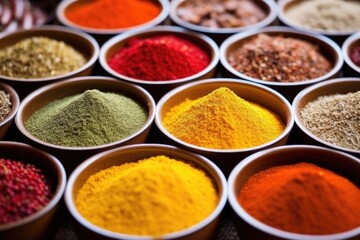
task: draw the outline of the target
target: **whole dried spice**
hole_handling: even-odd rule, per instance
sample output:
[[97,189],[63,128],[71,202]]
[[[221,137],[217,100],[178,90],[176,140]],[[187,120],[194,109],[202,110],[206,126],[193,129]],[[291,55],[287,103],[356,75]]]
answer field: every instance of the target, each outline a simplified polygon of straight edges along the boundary
[[5,93],[3,90],[0,90],[0,122],[1,122],[7,117],[10,112],[12,108],[12,102],[10,100],[10,94]]
[[320,52],[317,46],[309,42],[291,37],[277,36],[272,36],[265,34],[258,34],[230,53],[227,58],[230,65],[241,73],[253,78],[273,82],[297,82],[309,80],[323,76],[331,70],[332,64]]
[[43,172],[42,170],[31,164],[27,164],[22,162],[8,159],[0,158],[0,224],[5,224],[13,222],[26,217],[35,213],[42,209],[51,199],[53,195],[52,190],[51,183],[47,176]]
[[252,1],[246,0],[194,0],[192,1],[187,1],[179,6],[177,9],[177,13],[180,18],[187,22],[205,27],[216,28],[231,28],[249,26],[261,21],[266,17],[266,13],[257,4]]
[[301,121],[308,130],[321,139],[332,144],[342,147],[356,150],[360,150],[360,91],[346,94],[337,94],[325,96],[322,96],[306,104],[301,110],[299,114]]
[[0,75],[16,78],[22,78],[26,79],[33,78],[45,78],[65,74],[75,70],[85,65],[86,59],[82,54],[69,45],[64,42],[44,37],[31,37],[20,41],[10,46],[0,49]]

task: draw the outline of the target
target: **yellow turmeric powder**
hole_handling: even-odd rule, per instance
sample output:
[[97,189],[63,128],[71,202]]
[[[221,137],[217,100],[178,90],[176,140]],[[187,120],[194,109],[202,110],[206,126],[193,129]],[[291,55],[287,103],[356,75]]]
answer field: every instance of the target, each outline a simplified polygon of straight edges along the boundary
[[274,113],[258,104],[246,101],[238,96],[232,91],[224,86],[215,90],[206,96],[193,100],[188,99],[171,109],[165,115],[162,120],[164,127],[173,135],[181,140],[197,146],[216,149],[238,149],[254,147],[264,144],[278,137],[283,131],[285,127],[280,118]]
[[90,176],[75,197],[75,204],[81,215],[94,224],[108,230],[125,234],[158,236],[187,228],[205,219],[216,207],[219,197],[211,179],[201,170],[183,161],[172,159],[166,156],[160,155],[145,159],[109,168]]

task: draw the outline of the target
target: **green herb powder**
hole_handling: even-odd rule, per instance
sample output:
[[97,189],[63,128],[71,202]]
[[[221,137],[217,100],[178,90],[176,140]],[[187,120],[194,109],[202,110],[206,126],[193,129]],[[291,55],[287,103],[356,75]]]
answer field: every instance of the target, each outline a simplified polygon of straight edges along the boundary
[[41,140],[52,144],[73,147],[80,147],[95,146],[109,143],[123,139],[129,136],[139,130],[143,126],[147,119],[148,113],[143,107],[131,98],[115,93],[106,93],[96,90],[88,90],[83,93],[50,102],[49,104],[34,113],[25,123],[25,128],[35,137]]
[[0,49],[0,75],[17,78],[23,78],[27,79],[32,78],[43,78],[61,75],[71,72],[83,66],[87,61],[83,55],[64,42],[44,37],[31,37],[18,42],[12,45],[2,49]]

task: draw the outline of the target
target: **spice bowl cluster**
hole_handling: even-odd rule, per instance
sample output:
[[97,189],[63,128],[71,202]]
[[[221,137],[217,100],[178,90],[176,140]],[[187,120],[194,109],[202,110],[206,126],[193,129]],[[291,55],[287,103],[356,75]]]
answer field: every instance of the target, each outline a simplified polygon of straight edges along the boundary
[[[360,239],[360,183],[358,177],[360,165],[360,34],[359,1],[350,0],[265,0],[261,1],[239,0],[79,0],[53,1],[57,6],[47,12],[57,13],[55,21],[40,22],[29,9],[36,1],[0,1],[0,63],[0,239],[169,239],[185,239],[218,240],[233,236],[233,240],[254,239],[327,239]],[[36,0],[37,5],[49,2]]]

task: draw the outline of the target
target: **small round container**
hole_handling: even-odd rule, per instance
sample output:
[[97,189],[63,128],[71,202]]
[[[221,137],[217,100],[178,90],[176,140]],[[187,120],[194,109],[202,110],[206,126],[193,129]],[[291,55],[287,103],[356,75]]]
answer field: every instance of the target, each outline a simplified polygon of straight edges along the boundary
[[[219,49],[215,42],[210,38],[202,34],[194,33],[176,26],[158,26],[151,29],[140,31],[132,31],[114,37],[109,40],[101,47],[99,59],[100,64],[107,73],[115,77],[141,86],[148,90],[156,100],[157,100],[167,92],[172,89],[183,84],[195,81],[201,79],[210,78],[214,76],[216,72],[216,68],[219,61]],[[160,35],[172,35],[186,39],[204,48],[204,50],[210,55],[210,63],[205,69],[191,76],[173,80],[153,81],[132,78],[119,73],[112,69],[108,64],[108,59],[116,53],[120,48],[124,47],[128,40],[135,37],[142,39]]]
[[345,63],[344,72],[347,77],[360,77],[360,66],[357,66],[353,61],[350,56],[352,52],[356,47],[360,47],[360,32],[357,32],[347,38],[344,42],[342,46],[342,51]]
[[[283,94],[291,102],[295,96],[299,91],[308,86],[315,83],[339,76],[343,63],[343,59],[341,49],[335,42],[325,36],[317,35],[286,27],[278,26],[266,27],[261,29],[253,30],[233,35],[224,41],[220,48],[220,61],[225,70],[224,73],[227,76],[240,78],[265,85],[274,89]],[[309,42],[318,46],[320,53],[330,61],[332,65],[332,67],[330,71],[324,75],[314,79],[296,82],[274,82],[253,78],[238,71],[230,65],[227,58],[230,53],[255,36],[263,33],[272,36],[278,36],[289,37]]]
[[66,176],[65,171],[62,165],[56,157],[31,146],[26,144],[14,142],[2,141],[0,145],[1,158],[7,158],[13,160],[23,161],[32,164],[41,169],[45,170],[54,183],[54,188],[53,197],[46,206],[37,212],[29,216],[14,222],[0,225],[0,239],[28,239],[30,240],[45,239],[50,236],[51,232],[56,221],[56,212],[65,190],[66,180]]
[[299,131],[299,139],[302,139],[301,142],[314,144],[331,148],[341,151],[360,157],[360,150],[356,150],[342,147],[335,145],[321,139],[308,130],[304,125],[300,117],[300,113],[303,108],[310,102],[315,101],[318,97],[339,94],[347,94],[347,93],[360,91],[360,78],[337,78],[339,79],[334,79],[324,82],[316,84],[305,89],[300,92],[295,98],[292,104],[293,111],[296,125]]
[[169,16],[172,22],[177,25],[183,27],[192,31],[199,32],[207,35],[213,39],[219,44],[226,38],[231,35],[237,33],[253,29],[261,28],[272,24],[276,21],[277,15],[277,4],[272,0],[261,0],[263,1],[258,0],[252,1],[257,5],[266,13],[266,17],[260,21],[255,24],[242,27],[226,28],[212,28],[194,24],[186,21],[179,17],[177,12],[179,7],[183,6],[194,1],[195,0],[173,0],[171,3]]
[[[338,44],[342,44],[343,41],[350,35],[360,30],[360,29],[348,30],[331,30],[333,31],[327,30],[318,29],[302,26],[291,21],[287,15],[287,11],[291,8],[296,8],[300,3],[308,1],[306,0],[279,0],[278,3],[278,17],[281,23],[292,28],[305,31],[310,33],[321,34],[326,36],[332,39],[338,43]],[[343,14],[347,14],[344,12],[341,13]],[[332,16],[326,16],[329,18]],[[340,12],[337,14],[341,14]],[[340,11],[341,9],[338,10]]]
[[87,34],[76,30],[72,30],[61,26],[52,26],[45,26],[33,28],[26,30],[21,30],[3,35],[0,39],[0,49],[12,45],[17,42],[32,37],[47,37],[58,41],[62,41],[71,46],[83,54],[87,61],[83,66],[76,70],[62,75],[44,78],[33,78],[29,79],[21,78],[17,78],[0,75],[0,79],[14,87],[21,99],[34,90],[46,84],[72,77],[83,76],[90,75],[99,54],[100,49],[98,44],[94,38]]
[[[170,8],[168,0],[153,0],[160,5],[161,10],[159,15],[152,20],[143,24],[131,27],[126,28],[112,29],[102,29],[92,28],[80,25],[73,22],[69,20],[66,16],[65,12],[73,6],[83,3],[90,2],[87,0],[66,0],[60,2],[57,8],[56,13],[57,18],[60,23],[68,27],[84,31],[92,35],[97,39],[99,43],[102,43],[112,36],[120,34],[130,30],[144,30],[161,24],[165,21],[169,14],[169,8]],[[113,15],[108,17],[114,17]]]
[[216,207],[210,215],[200,222],[186,229],[167,234],[161,236],[161,239],[167,240],[194,239],[212,239],[214,235],[223,209],[226,203],[227,197],[226,179],[217,166],[204,157],[177,148],[172,146],[159,144],[134,144],[136,145],[126,146],[103,152],[89,158],[79,166],[75,170],[70,176],[65,195],[65,202],[70,213],[77,223],[76,228],[77,232],[82,239],[111,239],[142,240],[159,239],[160,236],[156,237],[146,236],[139,236],[117,233],[103,229],[91,223],[83,217],[78,211],[74,202],[74,197],[85,182],[91,175],[107,168],[159,155],[164,155],[171,158],[186,161],[193,164],[198,167],[202,168],[213,180],[219,195],[219,201]]
[[[147,138],[155,116],[155,103],[152,97],[147,91],[140,87],[111,78],[98,76],[84,77],[75,78],[48,85],[38,89],[27,96],[22,102],[15,120],[17,127],[30,143],[52,153],[59,158],[68,172],[71,172],[77,165],[90,156],[102,151],[117,147],[119,146],[145,142]],[[43,141],[30,134],[25,128],[24,124],[33,113],[55,100],[81,93],[90,89],[96,89],[105,92],[113,92],[122,94],[132,98],[140,103],[147,109],[148,117],[143,126],[137,131],[130,136],[115,142],[97,146],[85,147],[69,147],[52,144]]]
[[[172,90],[162,97],[159,101],[157,105],[155,121],[156,125],[162,134],[167,138],[164,139],[170,143],[207,157],[218,165],[227,176],[236,164],[249,155],[260,150],[272,147],[286,144],[294,122],[293,116],[290,103],[279,93],[267,87],[255,83],[234,79],[216,79],[209,79],[187,84]],[[181,140],[172,135],[163,125],[162,120],[166,113],[175,106],[187,99],[198,99],[221,87],[227,87],[240,97],[251,102],[257,103],[278,114],[284,123],[285,127],[282,134],[273,140],[262,145],[250,148],[240,149],[216,149],[200,147]]]
[[5,93],[10,95],[10,101],[12,105],[11,106],[11,110],[7,116],[4,120],[0,122],[0,140],[4,139],[11,125],[12,124],[16,114],[17,114],[20,104],[20,100],[18,95],[16,91],[9,85],[5,83],[0,82],[0,90],[4,91]]
[[234,218],[237,231],[241,239],[246,239],[259,240],[266,239],[283,240],[287,239],[308,240],[358,239],[360,236],[360,227],[356,228],[352,230],[336,234],[320,235],[310,235],[293,233],[275,228],[265,224],[259,221],[246,212],[244,208],[239,203],[237,199],[237,195],[248,179],[255,174],[259,172],[275,166],[294,164],[303,161],[315,164],[339,174],[347,178],[358,186],[360,184],[358,176],[360,169],[360,160],[353,156],[337,151],[320,147],[305,145],[291,145],[285,146],[277,147],[258,152],[246,158],[233,169],[228,179],[228,198],[231,208],[234,213]]

